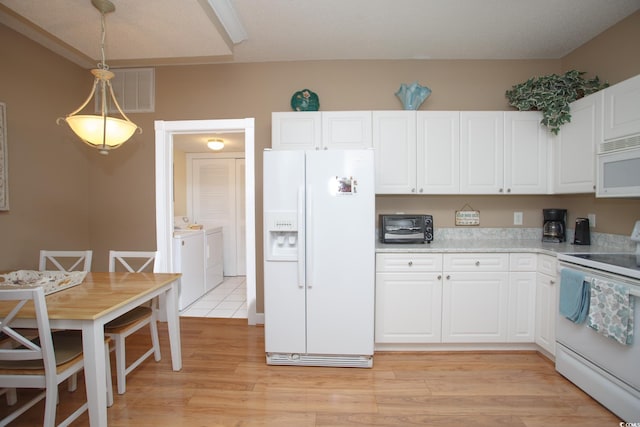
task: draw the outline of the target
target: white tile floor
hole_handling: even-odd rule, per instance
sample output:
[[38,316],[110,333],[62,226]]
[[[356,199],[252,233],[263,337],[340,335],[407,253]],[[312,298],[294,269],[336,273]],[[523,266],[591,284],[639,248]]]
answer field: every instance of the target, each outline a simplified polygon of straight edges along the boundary
[[222,283],[196,301],[179,314],[183,317],[233,318],[247,318],[246,287],[246,276],[236,276],[234,277],[225,277]]

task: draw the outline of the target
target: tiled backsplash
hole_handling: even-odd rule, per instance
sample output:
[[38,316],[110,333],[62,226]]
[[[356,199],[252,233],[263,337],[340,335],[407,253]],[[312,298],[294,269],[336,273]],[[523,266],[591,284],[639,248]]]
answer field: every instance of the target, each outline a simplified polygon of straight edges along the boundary
[[[542,240],[542,228],[498,228],[464,227],[456,227],[454,228],[436,228],[434,236],[434,240],[466,240],[470,239],[479,240],[507,240],[511,239],[520,240]],[[630,240],[629,235],[620,235],[591,232],[591,240],[592,244],[618,251],[627,251],[632,252],[636,250],[636,244]],[[572,242],[574,237],[574,229],[567,229],[567,242]]]

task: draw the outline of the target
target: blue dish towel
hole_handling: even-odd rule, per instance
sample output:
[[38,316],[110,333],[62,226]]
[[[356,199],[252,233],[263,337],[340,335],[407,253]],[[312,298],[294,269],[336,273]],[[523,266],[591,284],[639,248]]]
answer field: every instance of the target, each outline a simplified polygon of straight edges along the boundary
[[588,320],[588,326],[605,336],[613,339],[624,345],[629,345],[633,343],[634,327],[634,297],[630,295],[630,291],[627,285],[596,279],[594,279],[591,288],[591,299]]
[[562,269],[561,272],[559,309],[561,315],[575,323],[583,323],[586,319],[589,311],[590,293],[590,284],[583,272],[567,269]]

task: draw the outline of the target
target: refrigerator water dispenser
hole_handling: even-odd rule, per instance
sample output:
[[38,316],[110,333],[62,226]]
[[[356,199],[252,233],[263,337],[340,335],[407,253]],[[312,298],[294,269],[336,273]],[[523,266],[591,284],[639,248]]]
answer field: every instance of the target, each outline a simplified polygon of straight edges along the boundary
[[298,259],[298,241],[297,212],[266,212],[265,224],[268,232],[267,250],[266,259],[276,261],[294,261]]

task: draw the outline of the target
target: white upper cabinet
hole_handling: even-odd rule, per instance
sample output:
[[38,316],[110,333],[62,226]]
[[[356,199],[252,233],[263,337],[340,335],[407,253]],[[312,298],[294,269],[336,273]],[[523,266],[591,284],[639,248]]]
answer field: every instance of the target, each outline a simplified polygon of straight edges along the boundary
[[[640,74],[603,90],[604,92],[604,140],[618,139],[640,134],[640,91]],[[620,148],[625,148],[623,144]]]
[[289,150],[311,150],[315,149],[321,145],[322,130],[321,116],[321,112],[274,112],[272,115],[272,149]]
[[370,148],[372,144],[371,133],[371,111],[346,111],[344,112],[272,112],[272,149],[279,150],[302,150]]
[[561,126],[559,134],[553,141],[554,149],[554,179],[553,192],[557,194],[568,193],[593,193],[595,189],[596,148],[603,138],[602,132],[604,91],[600,91],[575,101],[570,104],[571,121]]
[[416,111],[373,111],[373,144],[375,151],[375,166],[376,194],[417,194],[416,177]]
[[460,193],[465,194],[498,194],[504,192],[504,111],[462,111],[460,115]]
[[510,111],[504,113],[505,119],[504,136],[505,134],[504,157],[504,191],[509,194],[544,194],[549,192],[548,167],[550,162],[549,151],[551,136],[547,129],[541,124],[542,114],[538,112]]
[[322,112],[322,147],[329,149],[351,149],[368,148],[372,146],[372,115],[371,111],[340,111],[338,112]]
[[457,194],[460,190],[460,169],[459,165],[460,145],[460,113],[456,111],[417,111],[417,193],[432,194]]

